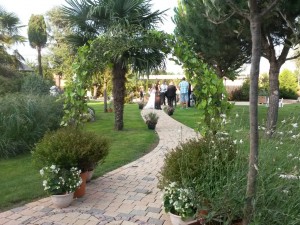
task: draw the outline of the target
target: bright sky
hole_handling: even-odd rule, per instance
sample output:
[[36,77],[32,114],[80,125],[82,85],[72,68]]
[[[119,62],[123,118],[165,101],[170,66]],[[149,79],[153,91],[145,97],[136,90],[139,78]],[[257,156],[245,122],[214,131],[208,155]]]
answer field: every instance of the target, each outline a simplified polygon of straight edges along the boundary
[[[66,0],[0,0],[0,6],[4,8],[6,11],[15,13],[20,19],[23,25],[27,25],[32,14],[40,14],[44,15],[49,10],[56,6],[64,5]],[[166,19],[164,23],[161,28],[166,32],[172,33],[175,26],[171,20],[174,14],[174,9],[177,5],[177,0],[152,0],[153,10],[164,10],[169,9],[166,14],[165,19]],[[15,47],[25,59],[32,61],[36,61],[37,55],[36,50],[31,48],[27,42],[25,45],[19,45]],[[176,72],[181,69],[177,66],[174,66],[173,62],[168,62],[167,69],[169,71]],[[27,27],[24,27],[21,34],[27,38]]]

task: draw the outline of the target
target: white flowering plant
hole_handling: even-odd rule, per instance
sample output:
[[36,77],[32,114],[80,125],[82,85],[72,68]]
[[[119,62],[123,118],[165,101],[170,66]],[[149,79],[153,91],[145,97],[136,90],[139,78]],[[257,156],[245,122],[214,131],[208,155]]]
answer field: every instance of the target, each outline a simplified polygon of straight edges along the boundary
[[80,185],[82,182],[80,175],[81,171],[77,168],[73,167],[70,169],[61,168],[55,165],[51,165],[50,167],[43,167],[40,171],[40,175],[42,176],[43,180],[43,184],[44,190],[53,195],[65,194],[74,192]]
[[195,217],[195,215],[197,211],[197,206],[192,188],[184,188],[179,186],[176,182],[173,182],[164,188],[163,193],[163,203],[165,210],[167,213],[169,212],[176,215],[180,216],[183,220],[187,218]]

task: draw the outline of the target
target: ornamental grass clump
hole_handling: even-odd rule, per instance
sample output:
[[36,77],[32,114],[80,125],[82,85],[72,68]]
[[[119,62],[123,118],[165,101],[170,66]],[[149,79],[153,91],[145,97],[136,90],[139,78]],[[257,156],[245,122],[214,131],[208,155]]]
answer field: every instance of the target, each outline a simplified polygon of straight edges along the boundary
[[80,175],[81,171],[78,168],[74,167],[70,168],[70,170],[65,169],[59,167],[55,165],[51,165],[50,167],[43,167],[40,171],[40,175],[42,176],[43,180],[43,186],[45,191],[52,195],[58,195],[72,193],[79,187],[82,182]]
[[[283,224],[287,225],[300,224],[300,207],[299,203],[300,195],[300,160],[299,145],[300,141],[299,116],[295,115],[278,121],[277,129],[275,130],[270,139],[262,138],[260,142],[260,159],[258,167],[258,174],[257,196],[255,205],[256,209],[256,212],[253,217],[254,224]],[[266,128],[264,123],[260,123],[259,128],[261,137],[265,137]]]

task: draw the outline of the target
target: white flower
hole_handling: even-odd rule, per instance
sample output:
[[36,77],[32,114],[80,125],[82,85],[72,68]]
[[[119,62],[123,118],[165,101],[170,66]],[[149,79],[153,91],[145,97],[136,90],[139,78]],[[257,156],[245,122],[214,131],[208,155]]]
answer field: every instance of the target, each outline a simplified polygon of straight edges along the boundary
[[292,154],[288,154],[288,157],[292,157],[293,155]]
[[300,177],[293,175],[289,174],[285,175],[287,174],[282,174],[278,177],[286,179],[300,179]]
[[221,119],[222,118],[226,118],[226,114],[220,114]]
[[284,123],[282,124],[286,123],[286,120],[282,120],[281,123]]
[[240,142],[241,145],[243,142],[243,140],[241,138],[239,142]]
[[56,168],[56,166],[55,165],[51,165],[50,169],[51,168],[53,170],[57,169]]
[[288,190],[283,190],[282,192],[286,194],[290,193],[289,192]]
[[297,129],[298,125],[297,123],[293,123],[292,125],[295,129],[296,127]]
[[237,140],[233,140],[233,143],[236,144],[237,144]]
[[235,117],[238,118],[239,116],[239,114],[236,114]]
[[42,168],[40,171],[40,175],[43,176],[44,176],[44,170]]

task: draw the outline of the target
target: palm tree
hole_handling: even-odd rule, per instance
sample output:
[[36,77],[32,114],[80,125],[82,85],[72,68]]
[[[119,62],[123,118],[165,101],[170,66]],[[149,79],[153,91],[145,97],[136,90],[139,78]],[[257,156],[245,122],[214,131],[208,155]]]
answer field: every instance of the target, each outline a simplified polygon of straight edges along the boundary
[[95,60],[98,64],[99,68],[106,68],[109,64],[112,70],[113,90],[115,117],[115,130],[122,130],[124,125],[123,120],[124,103],[126,74],[129,69],[133,71],[149,71],[156,68],[164,67],[164,60],[167,53],[169,53],[169,49],[166,42],[168,37],[165,33],[154,30],[158,23],[162,22],[162,18],[164,11],[157,11],[151,12],[151,7],[150,0],[68,0],[69,7],[64,7],[66,18],[72,24],[74,35],[69,37],[69,40],[80,45],[84,43],[88,40],[94,40],[90,43],[90,58]]
[[19,29],[24,26],[20,26],[20,20],[14,13],[10,13],[6,11],[3,7],[0,6],[0,46],[6,48],[10,47],[14,44],[19,43],[24,43],[26,38],[20,35],[19,34]]
[[24,60],[22,56],[15,50],[13,55],[10,54],[6,51],[13,45],[19,43],[24,43],[26,38],[20,35],[19,34],[19,29],[24,26],[20,26],[20,19],[13,13],[8,12],[3,8],[0,5],[0,65],[2,73],[2,75],[10,74],[9,70],[8,72],[8,67],[10,67],[14,70],[18,68],[20,64],[20,62]]

